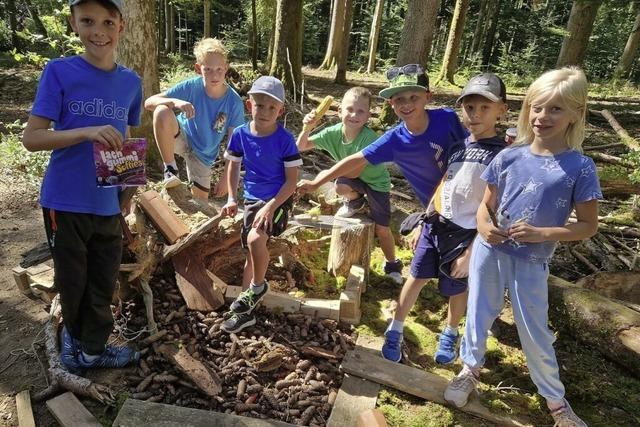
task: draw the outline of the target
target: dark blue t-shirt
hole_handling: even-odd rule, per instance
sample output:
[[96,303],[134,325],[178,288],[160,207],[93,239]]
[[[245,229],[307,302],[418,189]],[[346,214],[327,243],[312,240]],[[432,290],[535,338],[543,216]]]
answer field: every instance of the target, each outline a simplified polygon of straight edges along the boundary
[[405,124],[401,123],[388,131],[372,144],[361,151],[368,162],[375,165],[386,162],[394,162],[412,187],[423,206],[427,206],[447,167],[449,154],[458,148],[464,147],[463,142],[467,135],[467,131],[463,127],[454,111],[447,109],[425,110],[429,117],[429,123],[425,132],[420,135],[413,135],[406,129]]
[[228,160],[243,163],[245,168],[244,185],[244,199],[267,201],[277,195],[286,180],[285,168],[302,166],[302,161],[292,134],[279,124],[275,132],[270,135],[264,137],[253,135],[250,130],[250,122],[235,129],[224,156]]
[[[68,58],[54,59],[48,63],[42,73],[31,114],[51,120],[54,124],[54,130],[67,130],[85,127],[111,125],[119,131],[124,137],[128,126],[139,126],[142,101],[142,89],[140,77],[133,71],[119,65],[112,71],[105,71],[94,66],[78,55]],[[93,214],[107,216],[118,214],[120,210],[118,200],[118,188],[99,188],[96,183],[96,171],[93,156],[93,142],[86,141],[69,147],[53,150],[47,171],[43,180],[40,202],[43,207],[62,211]]]

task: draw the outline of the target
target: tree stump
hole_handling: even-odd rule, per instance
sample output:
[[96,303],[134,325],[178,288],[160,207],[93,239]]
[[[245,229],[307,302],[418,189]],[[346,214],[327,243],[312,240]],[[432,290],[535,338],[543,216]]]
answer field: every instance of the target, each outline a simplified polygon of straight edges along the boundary
[[369,218],[363,215],[357,215],[351,218],[335,218],[333,224],[330,247],[328,258],[327,271],[336,276],[348,276],[350,269],[353,264],[357,264],[365,267],[365,277],[369,276],[368,275],[372,244],[374,237],[374,222]]

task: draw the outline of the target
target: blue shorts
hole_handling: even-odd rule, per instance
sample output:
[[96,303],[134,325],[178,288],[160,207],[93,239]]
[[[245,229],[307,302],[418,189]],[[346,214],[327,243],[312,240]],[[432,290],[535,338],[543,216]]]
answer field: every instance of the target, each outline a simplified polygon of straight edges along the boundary
[[467,290],[467,278],[456,279],[449,275],[451,262],[457,258],[472,242],[477,230],[470,230],[464,229],[443,218],[438,218],[444,222],[428,223],[424,224],[411,264],[410,273],[414,278],[422,279],[439,278],[438,287],[441,294],[445,296],[452,296],[460,294]]
[[390,197],[390,192],[381,192],[374,190],[367,184],[359,178],[352,178],[340,177],[336,180],[336,184],[341,184],[349,186],[354,191],[360,194],[366,195],[371,217],[377,225],[388,227],[390,223],[391,214]]

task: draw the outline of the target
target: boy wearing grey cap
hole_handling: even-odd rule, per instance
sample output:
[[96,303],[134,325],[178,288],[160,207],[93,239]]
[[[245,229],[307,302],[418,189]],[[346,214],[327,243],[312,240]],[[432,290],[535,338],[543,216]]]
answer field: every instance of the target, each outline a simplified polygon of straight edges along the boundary
[[294,136],[276,121],[284,111],[285,92],[281,81],[271,76],[262,76],[254,82],[249,92],[250,98],[247,102],[247,108],[251,111],[252,120],[234,130],[224,156],[228,160],[227,171],[228,200],[222,210],[223,214],[234,216],[237,212],[236,192],[239,181],[241,162],[245,167],[244,185],[244,215],[241,236],[242,247],[248,250],[243,276],[243,288],[246,288],[231,305],[231,316],[223,322],[221,329],[229,333],[234,333],[257,323],[252,311],[269,290],[265,278],[269,257],[267,242],[270,236],[277,236],[286,229],[289,212],[292,206],[291,197],[296,187],[298,167],[302,165],[302,160],[297,148]]
[[[467,296],[467,281],[471,251],[471,244],[477,233],[476,213],[484,194],[486,183],[479,177],[498,152],[506,146],[505,140],[497,137],[495,126],[498,120],[506,111],[506,91],[502,80],[492,73],[484,73],[469,80],[457,101],[461,104],[463,123],[470,133],[460,148],[450,154],[447,169],[429,204],[425,219],[415,232],[420,234],[413,258],[420,259],[418,277],[438,278],[438,286],[441,294],[449,298],[447,325],[440,335],[438,347],[434,357],[436,363],[444,365],[454,363],[459,334],[458,325],[466,310]],[[401,298],[393,319],[385,335],[386,339],[382,351],[384,357],[393,361],[400,361],[403,323],[426,281],[420,286],[406,287],[403,291],[406,298]]]
[[53,151],[42,185],[40,203],[43,209],[45,229],[55,268],[55,285],[59,292],[64,324],[61,335],[61,362],[70,372],[81,373],[88,368],[117,368],[138,360],[139,353],[129,348],[105,345],[114,325],[110,306],[121,259],[122,231],[119,220],[121,210],[118,187],[98,188],[93,154],[94,144],[101,144],[112,150],[120,150],[130,127],[139,125],[142,99],[141,78],[134,72],[114,62],[116,47],[124,29],[121,0],[71,0],[70,25],[86,49],[81,55],[51,60],[43,70],[31,113],[23,137],[23,145],[30,151]]

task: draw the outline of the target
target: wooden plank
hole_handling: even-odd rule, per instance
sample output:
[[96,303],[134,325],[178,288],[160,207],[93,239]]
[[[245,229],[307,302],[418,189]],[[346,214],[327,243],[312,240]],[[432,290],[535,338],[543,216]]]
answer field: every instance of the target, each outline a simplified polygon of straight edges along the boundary
[[301,311],[301,301],[287,294],[270,291],[262,298],[260,304],[269,309],[276,310],[280,310],[285,313],[295,313]]
[[183,239],[176,243],[170,246],[165,246],[163,253],[163,262],[185,249],[198,240],[202,236],[217,226],[223,218],[223,214],[219,214],[212,217],[197,228]]
[[37,265],[27,268],[27,273],[29,277],[37,275],[47,271],[52,270],[52,267],[44,263],[42,263]]
[[28,296],[31,295],[31,291],[28,278],[27,270],[19,266],[12,269],[13,276],[17,287],[21,293]]
[[351,324],[356,325],[360,323],[361,314],[360,305],[360,295],[356,291],[346,290],[340,293],[340,298],[339,317],[341,321]]
[[345,287],[346,290],[359,292],[357,293],[361,294],[366,292],[366,270],[361,266],[355,264],[351,266]]
[[157,192],[151,190],[143,193],[139,199],[140,206],[156,227],[162,234],[170,244],[174,244],[180,238],[187,235],[190,231],[188,226],[173,212],[169,206],[161,197]]
[[49,269],[40,273],[29,276],[29,281],[31,289],[35,288],[47,291],[55,291],[54,280],[54,269]]
[[46,402],[47,407],[62,427],[101,427],[101,425],[97,420],[70,391]]
[[[444,405],[450,405],[444,399],[444,392],[448,381],[443,377],[401,364],[388,361],[377,355],[365,349],[356,347],[356,349],[348,353],[342,361],[341,368],[344,372],[382,384],[430,401]],[[489,409],[483,406],[473,395],[468,404],[460,410],[503,426],[519,426],[530,425],[521,421],[492,413]]]
[[218,395],[222,389],[222,382],[218,375],[190,355],[185,348],[178,349],[170,345],[163,345],[158,348],[158,352],[170,361],[196,385],[201,390],[206,394],[213,397]]
[[224,290],[215,285],[210,272],[207,271],[203,262],[199,257],[197,252],[190,248],[181,252],[173,257],[173,262],[175,270],[177,286],[189,309],[200,311],[212,311],[218,308],[224,304]]
[[225,302],[229,303],[236,299],[242,291],[242,287],[240,286],[227,286],[225,290]]
[[290,427],[294,425],[278,421],[251,418],[205,410],[148,402],[132,399],[127,399],[120,410],[112,425],[114,427],[160,426],[167,427]]
[[35,427],[35,421],[33,415],[30,398],[29,390],[24,390],[16,395],[16,402],[18,422],[18,427]]
[[300,311],[304,314],[309,315],[315,318],[329,318],[337,321],[340,320],[340,310],[341,304],[340,300],[332,300],[318,299],[304,298],[301,303]]
[[226,290],[228,286],[223,280],[213,273],[208,270],[205,270],[206,274],[210,277],[213,283],[214,288],[218,289],[222,294],[226,294]]

